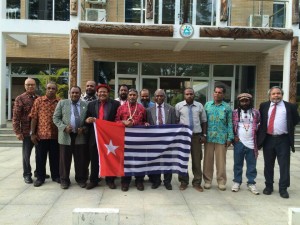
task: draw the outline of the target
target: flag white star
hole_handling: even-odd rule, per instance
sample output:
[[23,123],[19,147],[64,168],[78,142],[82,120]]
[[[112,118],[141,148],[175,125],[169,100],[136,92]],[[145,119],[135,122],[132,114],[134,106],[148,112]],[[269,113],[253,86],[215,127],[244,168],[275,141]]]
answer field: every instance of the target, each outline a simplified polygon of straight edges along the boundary
[[105,145],[108,151],[107,150],[107,155],[111,153],[113,153],[115,155],[117,154],[115,153],[116,149],[120,146],[114,146],[112,142],[112,141],[111,139],[108,145],[106,143]]

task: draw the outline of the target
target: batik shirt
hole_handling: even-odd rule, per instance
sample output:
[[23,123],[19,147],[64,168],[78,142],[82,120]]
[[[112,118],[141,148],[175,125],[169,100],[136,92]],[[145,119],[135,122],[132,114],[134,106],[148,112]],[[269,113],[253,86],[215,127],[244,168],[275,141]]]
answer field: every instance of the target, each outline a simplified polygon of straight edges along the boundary
[[232,116],[232,111],[230,107],[226,102],[222,101],[220,104],[216,105],[214,101],[210,101],[205,104],[205,108],[207,117],[207,142],[222,144],[224,144],[228,141],[232,141],[234,137],[233,133]]

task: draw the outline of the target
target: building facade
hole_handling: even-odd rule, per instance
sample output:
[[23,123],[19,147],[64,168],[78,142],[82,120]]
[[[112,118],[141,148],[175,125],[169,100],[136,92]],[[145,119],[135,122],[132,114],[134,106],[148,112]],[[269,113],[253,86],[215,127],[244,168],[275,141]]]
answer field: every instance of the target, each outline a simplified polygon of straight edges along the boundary
[[297,103],[297,75],[298,71],[299,1],[295,0],[181,0],[8,0],[0,2],[1,34],[1,94],[0,98],[1,126],[5,126],[6,120],[11,118],[11,109],[15,97],[23,91],[24,80],[28,77],[36,78],[41,94],[44,84],[42,80],[54,75],[62,87],[75,84],[84,87],[87,80],[94,80],[98,83],[109,83],[116,98],[119,85],[124,84],[138,89],[147,88],[153,93],[158,87],[166,90],[168,102],[173,105],[182,100],[182,92],[185,87],[193,87],[196,93],[196,99],[203,103],[212,99],[213,88],[217,84],[222,84],[227,88],[226,99],[234,108],[236,96],[242,92],[248,92],[254,95],[256,106],[267,99],[267,90],[274,85],[281,85],[285,92],[284,99]]

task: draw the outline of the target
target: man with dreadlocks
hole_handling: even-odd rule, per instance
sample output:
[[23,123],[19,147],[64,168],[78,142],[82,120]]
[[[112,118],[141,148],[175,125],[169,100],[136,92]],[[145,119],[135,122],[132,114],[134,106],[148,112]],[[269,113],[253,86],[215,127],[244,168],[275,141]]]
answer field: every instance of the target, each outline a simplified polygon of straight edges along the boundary
[[253,104],[253,100],[251,95],[247,93],[243,93],[237,96],[238,104],[238,108],[233,111],[233,116],[234,142],[234,176],[232,190],[234,192],[238,192],[240,188],[242,182],[242,178],[244,159],[246,160],[247,167],[246,176],[248,180],[247,184],[248,190],[254,194],[258,196],[259,192],[257,189],[255,179],[257,175],[256,164],[258,153],[256,134],[260,121],[260,114],[258,110],[254,109]]

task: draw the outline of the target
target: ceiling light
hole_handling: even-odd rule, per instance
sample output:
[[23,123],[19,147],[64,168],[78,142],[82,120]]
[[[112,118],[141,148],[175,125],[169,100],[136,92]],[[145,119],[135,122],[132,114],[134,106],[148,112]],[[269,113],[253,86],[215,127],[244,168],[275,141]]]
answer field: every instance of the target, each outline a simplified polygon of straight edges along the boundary
[[143,43],[138,42],[134,42],[133,45],[137,47],[141,45]]
[[220,45],[219,47],[223,49],[229,48],[228,47],[228,45]]

